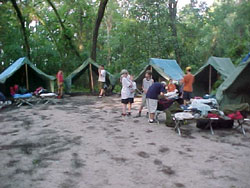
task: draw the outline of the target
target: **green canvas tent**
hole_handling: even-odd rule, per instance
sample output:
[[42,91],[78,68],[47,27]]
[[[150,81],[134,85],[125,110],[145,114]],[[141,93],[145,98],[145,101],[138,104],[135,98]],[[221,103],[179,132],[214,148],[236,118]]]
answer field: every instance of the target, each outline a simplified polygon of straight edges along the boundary
[[170,79],[177,80],[177,81],[182,79],[184,74],[183,72],[176,61],[176,60],[165,59],[151,58],[150,57],[149,64],[144,67],[144,68],[135,79],[135,80],[137,84],[138,88],[141,88],[142,81],[145,76],[145,72],[148,70],[151,70],[152,72],[152,76],[155,81],[168,80]]
[[247,62],[239,64],[238,66],[226,80],[222,83],[218,89],[216,94],[216,98],[221,106],[223,106],[229,104],[235,104],[246,103],[250,104],[250,58]]
[[[88,82],[86,82],[82,83],[88,85],[89,88],[94,87],[94,85],[97,85],[98,75],[98,71],[99,65],[91,59],[89,57],[86,61],[85,60],[81,66],[80,66],[70,74],[67,77],[64,82],[65,84],[67,94],[68,93],[72,92],[71,91],[72,84],[81,76],[88,70],[89,74]],[[114,77],[111,73],[107,72],[106,83],[109,87],[111,84],[112,88],[114,87],[116,81]]]
[[211,56],[208,60],[197,72],[194,76],[195,76],[195,81],[193,85],[193,94],[196,96],[202,96],[206,94],[210,94],[212,90],[212,88],[216,81],[220,79],[222,81],[228,78],[231,73],[235,70],[235,67],[232,62],[230,58],[226,58],[218,57]]
[[20,58],[12,64],[5,70],[0,74],[0,88],[4,94],[9,95],[9,90],[10,86],[12,86],[16,84],[20,86],[22,86],[26,88],[30,91],[36,91],[34,90],[41,86],[47,89],[52,92],[54,92],[54,82],[56,78],[53,76],[48,75],[40,70],[25,57],[21,57],[23,58]]

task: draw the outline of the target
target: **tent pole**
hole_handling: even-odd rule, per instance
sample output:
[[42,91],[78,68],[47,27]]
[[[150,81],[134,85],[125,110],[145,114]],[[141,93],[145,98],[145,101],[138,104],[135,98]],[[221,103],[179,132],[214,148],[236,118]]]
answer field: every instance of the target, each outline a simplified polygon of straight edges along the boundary
[[89,72],[90,80],[90,84],[91,92],[95,91],[94,90],[94,86],[93,77],[92,65],[90,62],[89,67]]
[[209,69],[209,95],[211,92],[211,86],[212,88],[211,83],[211,75],[212,69],[210,64]]
[[28,66],[29,65],[25,64],[25,68],[26,78],[26,89],[29,90],[29,85],[28,72]]

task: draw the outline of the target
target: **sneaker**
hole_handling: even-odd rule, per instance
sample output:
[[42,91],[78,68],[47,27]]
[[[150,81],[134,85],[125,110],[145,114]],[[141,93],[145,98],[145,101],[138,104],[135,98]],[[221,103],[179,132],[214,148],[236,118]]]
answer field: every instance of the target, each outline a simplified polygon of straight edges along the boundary
[[149,122],[150,123],[157,123],[157,121],[155,120],[150,119]]
[[139,113],[134,117],[137,118],[141,117],[141,113]]
[[128,111],[127,116],[131,116],[131,112],[129,112]]
[[125,117],[127,114],[122,113],[122,114],[120,115]]
[[100,96],[99,94],[99,98],[102,98],[101,94]]

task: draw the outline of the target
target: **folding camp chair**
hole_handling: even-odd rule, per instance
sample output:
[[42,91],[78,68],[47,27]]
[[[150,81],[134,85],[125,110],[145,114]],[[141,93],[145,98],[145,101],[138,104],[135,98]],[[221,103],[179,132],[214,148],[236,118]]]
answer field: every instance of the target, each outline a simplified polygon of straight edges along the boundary
[[239,120],[234,120],[237,121],[238,125],[234,128],[236,129],[240,128],[240,129],[242,132],[244,136],[246,133],[244,127],[243,128],[244,123],[249,122],[250,122],[250,119],[246,118],[245,119]]

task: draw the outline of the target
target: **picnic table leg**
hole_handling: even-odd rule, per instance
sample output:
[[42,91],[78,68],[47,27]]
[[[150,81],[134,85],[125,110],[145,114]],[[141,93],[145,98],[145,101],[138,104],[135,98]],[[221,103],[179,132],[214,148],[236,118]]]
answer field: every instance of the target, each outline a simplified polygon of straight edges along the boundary
[[47,101],[43,104],[48,104],[49,102],[49,100],[45,100]]
[[180,121],[179,120],[175,120],[175,131],[177,131],[180,136],[182,135],[181,132],[180,128],[181,124],[180,126]]
[[209,120],[209,124],[210,130],[212,135],[214,135],[214,133],[212,125],[212,120]]
[[244,121],[240,122],[240,120],[238,120],[238,128],[239,126],[242,132],[244,136],[246,133],[243,126]]
[[17,108],[18,107],[19,109],[20,105],[21,107],[23,103],[22,102],[18,102]]
[[31,106],[33,106],[33,104],[29,103],[31,102],[25,101],[25,103]]

